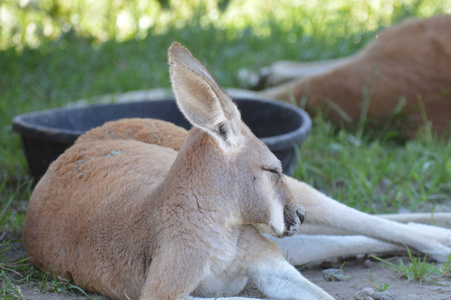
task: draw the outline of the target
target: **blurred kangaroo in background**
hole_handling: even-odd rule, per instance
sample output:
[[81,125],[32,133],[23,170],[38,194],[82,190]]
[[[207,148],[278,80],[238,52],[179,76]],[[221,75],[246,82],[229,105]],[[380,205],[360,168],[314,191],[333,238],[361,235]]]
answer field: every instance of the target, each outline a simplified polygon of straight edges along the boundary
[[320,106],[330,108],[327,118],[336,124],[354,124],[367,117],[376,123],[385,124],[393,123],[396,117],[401,117],[401,123],[396,126],[406,131],[409,137],[414,137],[418,129],[429,121],[435,133],[449,137],[451,132],[451,15],[441,15],[423,19],[408,19],[383,31],[361,51],[352,56],[328,61],[308,62],[304,63],[284,61],[276,63],[267,70],[267,85],[277,86],[259,92],[260,96],[281,99],[303,105],[310,113]]

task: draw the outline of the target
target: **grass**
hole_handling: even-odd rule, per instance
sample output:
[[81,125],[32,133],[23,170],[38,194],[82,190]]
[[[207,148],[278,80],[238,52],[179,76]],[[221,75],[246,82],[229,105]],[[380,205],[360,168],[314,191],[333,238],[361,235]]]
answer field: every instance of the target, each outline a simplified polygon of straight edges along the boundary
[[42,279],[42,283],[40,288],[40,292],[44,291],[47,288],[49,292],[54,292],[59,294],[63,293],[74,296],[79,295],[90,297],[84,290],[77,286],[72,283],[73,282],[64,278],[57,277],[54,270],[53,271],[52,276],[52,280],[49,281],[49,274],[45,273]]
[[414,256],[411,252],[409,248],[407,248],[408,257],[410,261],[405,264],[402,259],[398,259],[398,264],[396,264],[387,260],[374,256],[373,257],[381,262],[385,266],[391,269],[396,272],[398,277],[406,278],[408,282],[413,281],[426,282],[430,283],[437,284],[436,279],[437,276],[448,276],[450,269],[451,253],[449,256],[446,263],[441,267],[433,263],[427,262],[427,254],[421,258]]
[[[378,1],[359,2],[342,0],[308,1],[299,6],[289,0],[278,5],[269,1],[233,1],[223,13],[212,0],[205,5],[196,6],[196,1],[172,2],[171,9],[159,7],[152,1],[140,11],[135,10],[143,1],[116,1],[116,8],[111,0],[99,1],[101,8],[94,8],[86,1],[47,0],[43,1],[0,1],[0,12],[9,11],[14,18],[0,29],[0,142],[0,253],[14,253],[19,257],[24,254],[20,244],[26,206],[34,185],[28,173],[19,138],[12,130],[11,121],[14,116],[26,112],[62,106],[75,99],[88,98],[102,94],[169,86],[167,59],[167,49],[174,39],[189,47],[197,57],[208,66],[216,79],[225,87],[236,87],[242,85],[237,76],[240,67],[256,71],[278,60],[317,60],[349,55],[359,50],[382,28],[409,16],[428,16],[450,10],[450,1]],[[302,146],[295,175],[342,202],[367,212],[396,212],[403,209],[429,211],[442,204],[449,204],[451,197],[451,142],[427,134],[421,135],[416,139],[406,142],[401,132],[383,130],[371,127],[363,116],[357,129],[333,128],[320,113],[315,117],[313,132]],[[0,296],[9,299],[20,299],[20,284],[25,281],[45,283],[45,289],[71,292],[70,286],[35,269],[26,260],[11,262],[5,254],[0,259]],[[151,25],[129,31],[115,25],[122,7],[128,14],[132,14],[135,21],[147,16],[152,18]],[[90,24],[93,12],[98,13],[99,24]],[[47,35],[45,27],[48,22],[53,29]],[[29,3],[20,8],[19,3]]]
[[410,211],[419,210],[432,211],[436,205],[449,203],[451,192],[451,164],[449,160],[451,153],[451,144],[443,139],[419,137],[415,140],[406,142],[401,145],[391,140],[390,133],[380,138],[368,134],[360,139],[356,138],[356,131],[337,130],[324,121],[322,116],[318,115],[314,121],[316,134],[312,134],[302,146],[298,161],[298,166],[295,176],[325,191],[335,199],[364,211],[371,212],[395,212],[405,209]]
[[28,284],[39,289],[40,292],[63,294],[73,296],[82,296],[86,299],[96,299],[100,300],[105,298],[87,294],[83,289],[73,284],[72,281],[56,276],[55,273],[51,275],[40,270],[35,267],[30,263],[28,258],[20,258],[10,263],[3,253],[12,249],[7,244],[3,243],[0,246],[4,249],[0,251],[0,297],[5,300],[20,299],[26,299],[21,288],[24,284]]
[[443,275],[451,278],[451,253],[447,260],[444,264],[441,271]]
[[381,292],[387,291],[390,285],[387,283],[382,284],[379,279],[378,277],[376,283],[370,270],[368,270],[368,275],[369,279],[368,280],[363,278],[362,279],[370,284],[376,291]]

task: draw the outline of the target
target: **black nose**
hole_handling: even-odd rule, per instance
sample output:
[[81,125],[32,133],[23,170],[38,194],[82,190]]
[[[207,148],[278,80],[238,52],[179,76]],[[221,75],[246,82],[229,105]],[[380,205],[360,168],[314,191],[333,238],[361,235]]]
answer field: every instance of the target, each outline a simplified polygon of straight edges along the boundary
[[304,223],[305,217],[304,211],[302,209],[298,208],[296,211],[296,213],[300,220],[301,224]]

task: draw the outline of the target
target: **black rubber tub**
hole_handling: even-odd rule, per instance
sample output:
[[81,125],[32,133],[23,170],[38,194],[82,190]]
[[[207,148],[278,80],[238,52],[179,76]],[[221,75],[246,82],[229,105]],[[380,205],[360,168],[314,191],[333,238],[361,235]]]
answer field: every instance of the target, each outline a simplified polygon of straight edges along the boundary
[[[75,108],[66,108],[49,110],[20,115],[13,119],[13,130],[21,135],[30,172],[34,178],[39,179],[46,171],[50,163],[56,159],[66,149],[71,146],[80,135],[92,128],[99,126],[108,121],[133,117],[162,119],[183,127],[189,130],[191,126],[178,109],[173,99],[163,99],[159,100],[144,101],[114,104],[101,104]],[[257,137],[261,139],[278,158],[282,161],[283,169],[286,174],[292,174],[296,163],[296,149],[304,140],[311,131],[311,120],[306,112],[292,105],[277,101],[257,99],[234,99],[240,110],[244,121],[251,129]]]

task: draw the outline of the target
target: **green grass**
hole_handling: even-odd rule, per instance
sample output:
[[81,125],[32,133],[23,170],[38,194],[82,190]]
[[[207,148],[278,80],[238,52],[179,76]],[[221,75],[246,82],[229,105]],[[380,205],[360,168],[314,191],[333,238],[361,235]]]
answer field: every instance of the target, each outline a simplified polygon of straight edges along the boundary
[[361,210],[369,212],[396,212],[401,209],[432,211],[436,205],[450,203],[451,187],[451,143],[439,138],[418,137],[417,139],[400,144],[392,140],[389,134],[380,138],[376,138],[369,133],[360,139],[356,139],[356,132],[333,128],[319,115],[314,122],[316,134],[312,134],[302,146],[295,175],[329,194],[335,199]]
[[451,278],[451,254],[450,254],[446,262],[444,263],[442,268],[441,271],[443,275],[448,277]]
[[369,279],[362,278],[362,279],[370,284],[376,291],[381,292],[387,291],[390,285],[387,283],[382,284],[379,279],[378,277],[376,283],[370,270],[368,268],[368,275]]
[[[21,49],[25,46],[35,48],[46,47],[49,39],[56,39],[73,28],[80,35],[91,37],[98,44],[110,39],[121,41],[132,39],[142,40],[151,35],[166,33],[168,26],[182,28],[196,22],[204,29],[212,25],[218,28],[225,28],[233,30],[228,36],[233,38],[240,37],[242,28],[252,27],[257,35],[265,38],[271,35],[271,28],[275,23],[287,33],[280,37],[288,43],[295,43],[300,34],[316,38],[320,36],[328,36],[330,44],[334,45],[339,37],[349,38],[352,43],[360,43],[361,39],[360,33],[377,29],[380,25],[387,26],[410,15],[425,16],[451,11],[451,5],[448,0],[396,0],[374,1],[330,0],[326,1],[288,0],[283,1],[265,0],[232,1],[224,0],[160,0],[156,1],[138,0],[99,0],[94,3],[89,0],[52,0],[26,1],[5,0],[0,3],[2,22],[0,29],[0,49],[14,48]],[[316,53],[311,49],[307,49],[300,55],[316,57]],[[347,51],[347,43],[338,44],[342,51]],[[335,47],[328,47],[323,55],[328,56],[327,51]]]
[[[73,100],[105,94],[169,86],[167,58],[167,49],[174,39],[185,45],[207,65],[220,84],[226,87],[241,86],[236,74],[241,67],[256,71],[278,60],[318,60],[349,55],[359,50],[382,28],[409,16],[428,16],[438,13],[451,11],[451,1],[401,1],[359,2],[346,0],[308,1],[296,5],[288,0],[279,6],[269,0],[232,2],[223,13],[212,0],[197,8],[194,1],[173,1],[170,10],[160,7],[152,1],[140,11],[136,9],[143,1],[114,1],[118,6],[108,6],[111,0],[98,1],[100,8],[94,8],[87,1],[44,0],[19,7],[19,1],[1,1],[0,8],[11,12],[12,20],[0,29],[0,251],[8,249],[22,255],[24,250],[11,245],[20,244],[26,206],[33,187],[27,168],[19,137],[12,132],[11,121],[14,116],[26,112],[62,106]],[[333,127],[319,114],[314,120],[313,132],[301,148],[296,176],[311,184],[342,202],[368,212],[396,212],[402,209],[431,211],[438,205],[451,203],[451,143],[426,134],[406,143],[402,133],[373,128],[363,121],[358,128],[347,130]],[[45,282],[44,276],[24,260],[13,268],[5,256],[0,256],[0,296],[14,298],[20,294],[14,288],[20,280]],[[117,17],[123,9],[132,14],[135,21],[147,15],[151,17],[153,23],[147,27],[131,30],[115,27]],[[99,25],[91,24],[93,11],[98,15]],[[45,25],[48,21],[53,30],[50,34],[45,34]],[[36,29],[27,35],[29,25]]]
[[451,253],[449,256],[446,263],[441,267],[427,261],[427,254],[421,258],[414,256],[411,252],[409,248],[407,248],[408,258],[409,256],[409,260],[406,264],[402,259],[399,259],[397,264],[387,260],[374,256],[372,257],[379,261],[385,266],[391,269],[396,272],[396,277],[406,278],[408,282],[413,281],[425,282],[430,283],[437,284],[436,280],[438,276],[448,276],[449,271],[449,267],[451,259]]

